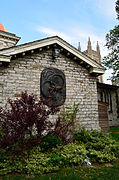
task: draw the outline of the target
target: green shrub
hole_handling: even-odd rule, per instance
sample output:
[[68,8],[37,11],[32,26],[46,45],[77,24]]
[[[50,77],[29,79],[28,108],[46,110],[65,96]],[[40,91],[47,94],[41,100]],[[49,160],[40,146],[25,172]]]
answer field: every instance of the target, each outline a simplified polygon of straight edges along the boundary
[[65,107],[65,108],[61,113],[59,117],[57,118],[54,128],[50,131],[49,131],[48,135],[53,136],[59,137],[62,141],[62,144],[66,145],[67,144],[71,142],[72,142],[72,131],[74,128],[74,123],[76,119],[76,117],[78,110],[79,104],[76,104],[74,103],[73,107]]
[[45,136],[42,141],[41,145],[40,145],[42,150],[45,151],[51,150],[51,149],[56,147],[62,143],[60,138],[59,138],[55,136]]
[[0,149],[0,162],[1,164],[4,160],[8,159],[7,158],[6,150],[1,148]]
[[80,130],[79,131],[74,133],[73,138],[74,142],[77,141],[83,143],[81,142],[86,143],[87,143],[89,138],[89,132],[85,130],[87,129],[83,128],[80,128]]
[[30,150],[26,152],[22,152],[22,154],[16,155],[15,154],[6,152],[9,150],[1,149],[0,150],[0,175],[17,172],[18,173],[33,175],[37,175],[45,173],[53,172],[58,170],[62,167],[77,166],[81,166],[85,160],[86,156],[90,159],[91,163],[94,162],[104,163],[105,162],[111,162],[117,158],[119,157],[119,144],[117,143],[112,139],[111,139],[109,135],[104,133],[100,131],[90,130],[92,131],[87,131],[83,129],[74,134],[74,143],[70,143],[66,145],[61,145],[61,140],[55,136],[48,136],[44,137],[42,143],[41,148],[39,144],[39,146],[35,146]]
[[70,143],[62,147],[62,149],[60,149],[59,153],[62,158],[62,163],[66,166],[71,166],[72,164],[75,165],[81,165],[83,162],[86,156],[87,151],[86,150],[84,146],[85,145],[81,145],[73,143]]
[[77,113],[79,109],[79,104],[76,104],[74,103],[73,107],[65,107],[65,109],[61,114],[61,118],[63,122],[65,122],[74,121],[76,118]]
[[0,175],[4,175],[12,172],[12,166],[11,161],[7,160],[4,160],[4,161],[0,163]]
[[84,146],[83,145],[79,145],[72,143],[71,143],[64,146],[60,146],[57,148],[52,149],[52,152],[43,153],[41,150],[42,149],[38,146],[39,147],[34,147],[30,153],[29,158],[25,160],[26,165],[25,169],[27,174],[36,174],[34,175],[41,174],[51,172],[58,170],[61,167],[63,167],[75,165],[81,165],[83,162],[86,156],[86,150]]
[[25,160],[26,165],[25,169],[27,174],[34,174],[36,175],[45,173],[54,171],[59,169],[59,167],[57,166],[53,166],[52,162],[51,164],[50,161],[50,155],[49,153],[45,153],[41,152],[41,149],[39,145],[38,147],[34,147],[31,151],[28,159]]
[[70,143],[64,146],[60,146],[56,149],[57,148],[53,149],[53,151],[50,157],[51,158],[49,162],[54,164],[54,165],[58,164],[60,166],[58,167],[63,167],[64,165],[64,167],[80,165],[82,164],[86,156],[87,152],[84,146],[85,145],[81,145],[73,143]]
[[117,158],[115,157],[114,153],[102,151],[98,151],[93,149],[89,149],[88,153],[87,154],[91,161],[92,162],[99,162],[100,163],[111,162]]
[[63,159],[60,154],[57,153],[59,152],[54,152],[56,153],[52,153],[50,156],[49,163],[55,167],[56,166],[61,167],[63,163]]
[[8,158],[4,159],[4,161],[0,163],[0,175],[5,175],[5,174],[17,172],[18,173],[23,173],[24,172],[25,164],[23,158],[23,156],[19,156],[18,155],[11,157],[6,157]]
[[91,130],[90,131],[85,129],[86,128],[80,128],[80,130],[79,131],[74,133],[74,139],[73,137],[74,141],[77,141],[83,143],[89,143],[90,142],[95,143],[100,141],[104,141],[108,143],[109,137],[109,135],[104,133],[104,132],[101,131]]
[[105,134],[104,132],[100,131],[93,130],[89,131],[82,128],[80,131],[74,134],[74,141],[78,142],[76,143],[81,143],[85,144],[86,150],[87,150],[87,154],[91,161],[94,162],[99,162],[101,163],[106,162],[110,162],[116,159],[119,155],[119,144],[117,144],[115,140],[112,139],[109,135],[110,134]]

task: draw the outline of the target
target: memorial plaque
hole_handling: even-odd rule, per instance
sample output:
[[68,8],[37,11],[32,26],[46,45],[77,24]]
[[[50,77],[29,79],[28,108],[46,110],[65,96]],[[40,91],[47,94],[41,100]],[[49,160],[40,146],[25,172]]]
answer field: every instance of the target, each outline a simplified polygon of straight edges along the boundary
[[66,82],[64,73],[58,69],[54,68],[47,68],[43,70],[41,74],[40,85],[40,93],[42,98],[47,100],[48,101],[48,105],[55,104],[56,106],[60,106],[64,104],[66,97]]

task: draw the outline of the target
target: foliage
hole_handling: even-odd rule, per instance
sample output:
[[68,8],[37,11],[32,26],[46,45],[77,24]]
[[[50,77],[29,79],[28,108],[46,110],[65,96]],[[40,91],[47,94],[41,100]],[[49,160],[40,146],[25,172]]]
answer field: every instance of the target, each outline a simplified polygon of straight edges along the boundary
[[9,156],[4,160],[5,161],[0,163],[0,174],[6,174],[14,172],[27,174],[32,175],[30,174],[34,175],[57,171],[61,167],[67,167],[71,166],[82,165],[86,155],[86,151],[85,146],[72,143],[71,143],[64,146],[60,146],[57,148],[52,149],[52,151],[46,152],[42,152],[40,146],[37,146],[32,149],[29,153],[26,154],[28,155],[24,158],[23,154],[18,156],[19,155],[13,156]]
[[119,0],[116,1],[116,6],[117,18],[119,21]]
[[[110,54],[109,52],[108,56],[104,57],[103,64],[107,67],[113,69],[113,75],[111,79],[116,82],[117,85],[119,85],[119,25],[116,26],[111,30],[110,31],[106,36],[106,47],[110,50]],[[116,6],[117,18],[119,21],[119,0],[116,1]]]
[[76,144],[71,143],[64,146],[59,146],[59,148],[55,149],[50,153],[43,153],[39,147],[34,148],[30,153],[29,157],[26,161],[26,172],[29,174],[40,174],[48,172],[53,172],[51,171],[57,170],[61,167],[70,166],[73,164],[74,165],[80,165],[82,164],[84,160],[86,155],[86,151],[84,147]]
[[45,152],[52,149],[52,148],[56,148],[59,144],[60,146],[62,142],[61,139],[55,136],[47,136],[43,137],[43,138],[40,146],[43,151]]
[[[6,154],[5,150],[1,150],[1,154],[5,156],[2,159],[2,155],[1,155],[0,164],[0,174],[6,174],[14,172],[25,174],[34,175],[38,175],[42,174],[56,171],[60,169],[60,168],[69,167],[82,166],[82,165],[85,160],[86,156],[88,156],[91,162],[91,163],[96,162],[102,163],[115,161],[114,160],[119,157],[119,144],[118,144],[112,139],[111,139],[109,135],[103,133],[103,132],[94,130],[88,131],[83,128],[83,129],[77,132],[78,133],[75,132],[74,140],[75,142],[67,144],[68,145],[62,145],[56,146],[54,149],[53,146],[58,143],[57,142],[57,138],[55,137],[50,138],[49,143],[53,141],[53,138],[56,140],[56,141],[53,145],[49,151],[42,151],[42,148],[38,145],[33,147],[32,150],[23,153],[18,155],[14,155],[11,153],[7,153]],[[46,140],[50,137],[46,136]]]
[[49,164],[50,158],[48,153],[43,153],[41,150],[40,146],[33,148],[33,150],[31,151],[29,156],[27,160],[26,158],[26,173],[29,174],[41,174],[54,171],[54,170],[58,170],[60,168],[57,166],[53,166],[50,162]]
[[4,149],[0,149],[0,163],[1,163],[5,162],[3,161],[7,159],[6,150]]
[[108,135],[101,131],[92,130],[90,131],[86,130],[83,128],[84,129],[80,129],[80,131],[74,134],[74,141],[78,142],[76,143],[81,143],[85,144],[86,150],[87,150],[87,154],[91,161],[94,162],[101,162],[99,163],[105,162],[109,162],[115,160],[119,155],[119,144]]
[[0,175],[11,173],[17,172],[20,173],[24,172],[24,171],[23,156],[22,156],[14,155],[16,156],[11,156],[10,158],[10,156],[5,158],[3,162],[0,162]]
[[27,179],[34,180],[50,180],[48,179],[55,180],[80,180],[102,180],[118,180],[119,178],[119,162],[117,161],[112,165],[108,166],[104,165],[100,166],[99,165],[94,167],[87,167],[83,168],[79,167],[71,168],[64,168],[59,170],[58,172],[54,173],[45,174],[36,176],[18,175],[8,175],[1,178],[4,180],[29,180]]
[[65,166],[80,165],[82,164],[86,156],[87,151],[86,150],[84,146],[84,145],[77,144],[73,143],[70,143],[64,146],[60,149],[59,153],[62,158],[62,161]]
[[56,151],[55,153],[51,153],[50,155],[49,164],[51,164],[55,167],[61,168],[62,166],[63,168],[63,160],[59,153]]
[[28,95],[27,92],[22,92],[21,97],[20,99],[13,100],[9,99],[8,102],[10,107],[8,108],[10,109],[2,109],[4,108],[0,107],[0,122],[2,130],[3,132],[1,137],[0,135],[0,147],[5,147],[10,145],[16,142],[21,141],[25,138],[26,134],[31,137],[32,137],[34,128],[35,130],[35,134],[40,138],[45,130],[51,129],[51,128],[53,125],[54,124],[49,121],[46,120],[49,118],[49,115],[52,115],[59,111],[59,107],[58,109],[55,105],[52,105],[49,107],[46,106],[46,101],[42,100],[43,99],[38,100],[38,99],[34,94]]
[[93,149],[89,149],[88,153],[87,154],[91,161],[92,162],[97,162],[101,163],[110,162],[114,161],[116,158],[114,154],[115,153],[108,152],[110,153],[103,151],[98,151]]
[[76,118],[76,115],[78,111],[79,104],[74,104],[73,107],[66,107],[64,111],[62,112],[61,117],[59,117],[56,121],[54,128],[55,129],[53,129],[50,131],[49,131],[48,135],[55,136],[61,138],[63,144],[66,144],[72,141],[72,137],[71,135],[72,129],[74,125],[74,122]]
[[79,165],[81,166],[86,156],[87,151],[86,150],[84,146],[85,145],[81,145],[73,143],[69,143],[69,144],[63,146],[59,146],[59,147],[53,149],[52,153],[51,153],[49,162],[55,166],[62,167],[67,167],[71,166],[73,167]]
[[59,116],[55,123],[53,129],[50,130],[48,134],[48,136],[55,136],[60,138],[63,144],[66,144],[70,142],[71,140],[71,131],[70,130],[72,129],[74,122],[75,121],[64,122],[63,123],[61,119]]
[[[4,110],[1,106],[0,109],[0,122],[1,126],[0,131],[0,147],[6,147],[17,143],[18,142],[22,144],[22,146],[26,144],[26,147],[30,145],[28,142],[32,140],[33,145],[38,140],[39,144],[44,136],[44,135],[51,136],[56,136],[56,137],[61,139],[64,145],[65,144],[72,140],[71,139],[70,136],[72,127],[76,118],[76,114],[78,110],[78,105],[74,105],[71,109],[67,107],[68,111],[67,110],[62,113],[61,117],[58,117],[55,122],[48,120],[49,116],[55,114],[59,111],[59,108],[54,105],[55,104],[50,105],[50,107],[46,105],[47,101],[42,99],[38,99],[34,94],[28,95],[27,92],[22,92],[21,97],[21,98],[14,100],[9,99],[8,102],[8,108]],[[34,139],[34,134],[38,138]]]
[[115,26],[114,29],[110,30],[110,31],[106,36],[106,42],[107,40],[106,45],[109,50],[110,50],[110,54],[109,52],[108,56],[104,57],[103,64],[107,67],[111,69],[113,69],[113,73],[112,80],[116,80],[117,84],[119,84],[119,79],[118,75],[119,71],[119,60],[118,62],[119,56],[119,25],[117,26]]
[[[65,119],[62,123],[62,117],[57,119],[55,123],[48,120],[49,115],[55,114],[60,109],[53,105],[47,108],[47,102],[45,102],[41,99],[39,100],[34,94],[28,95],[26,91],[25,93],[22,93],[21,98],[14,100],[9,99],[9,109],[4,109],[0,107],[0,121],[1,125],[0,134],[0,147],[5,148],[6,152],[1,149],[0,166],[1,171],[0,172],[2,174],[12,173],[13,172],[26,173],[30,174],[32,170],[32,174],[37,174],[49,172],[59,169],[61,165],[64,166],[63,162],[64,160],[60,153],[56,147],[62,143],[66,144],[70,138],[69,135],[75,119],[78,108],[75,104],[73,108],[69,108],[67,114],[67,119],[65,115]],[[56,148],[57,153],[53,152],[53,148]],[[66,159],[65,165],[69,163]],[[35,137],[34,134],[34,128],[35,130]],[[63,149],[63,146],[60,147]],[[70,114],[68,117],[68,113]],[[42,147],[42,152],[41,150]]]
[[[56,171],[63,167],[76,166],[81,166],[85,161],[86,156],[88,156],[91,162],[97,162],[102,163],[107,162],[111,162],[119,157],[119,146],[108,134],[104,134],[102,131],[98,131],[94,130],[89,131],[84,128],[81,128],[73,133],[73,142],[71,142],[72,138],[70,134],[73,128],[74,121],[78,110],[78,105],[73,104],[75,105],[71,108],[67,108],[62,114],[60,118],[59,116],[55,123],[48,121],[49,114],[55,114],[59,109],[53,106],[48,108],[45,101],[44,103],[41,98],[39,101],[34,95],[29,95],[25,92],[23,93],[21,98],[14,101],[9,100],[11,106],[11,110],[4,110],[0,107],[0,120],[1,124],[0,135],[0,144],[2,148],[0,150],[0,174],[17,173],[37,175]],[[33,136],[32,130],[34,123],[36,128],[36,136]],[[24,149],[18,154],[17,152],[21,149]],[[26,134],[31,135],[26,138]],[[8,140],[11,140],[9,144]],[[24,148],[25,145],[28,148]],[[22,133],[22,135],[18,133]],[[5,133],[8,132],[8,134]]]
[[76,132],[74,131],[73,139],[75,143],[75,141],[86,143],[88,142],[88,140],[89,136],[88,138],[89,134],[87,130],[86,132],[86,129],[83,127],[81,128],[77,131]]
[[61,117],[62,121],[65,122],[74,121],[76,118],[77,113],[79,109],[79,104],[76,104],[74,103],[73,107],[65,107],[65,110],[62,112]]

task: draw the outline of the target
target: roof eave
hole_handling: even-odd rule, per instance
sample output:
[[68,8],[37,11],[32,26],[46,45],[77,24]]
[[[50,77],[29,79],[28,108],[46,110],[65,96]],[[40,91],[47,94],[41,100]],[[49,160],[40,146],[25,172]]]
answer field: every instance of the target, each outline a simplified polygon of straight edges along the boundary
[[8,55],[10,56],[14,55],[28,51],[40,48],[54,44],[57,44],[62,47],[69,52],[85,63],[89,65],[91,67],[90,69],[90,73],[96,73],[103,74],[105,71],[103,67],[95,61],[93,60],[92,59],[81,52],[79,51],[74,47],[59,37],[57,36],[53,36],[55,37],[52,37],[36,41],[28,43],[21,45],[15,46],[11,48],[5,49],[0,51],[0,54]]
[[99,68],[93,67],[95,68],[91,68],[89,72],[91,73],[89,74],[94,74],[94,73],[98,75],[101,75],[105,73],[105,68]]
[[0,62],[10,62],[11,56],[1,55],[0,56]]

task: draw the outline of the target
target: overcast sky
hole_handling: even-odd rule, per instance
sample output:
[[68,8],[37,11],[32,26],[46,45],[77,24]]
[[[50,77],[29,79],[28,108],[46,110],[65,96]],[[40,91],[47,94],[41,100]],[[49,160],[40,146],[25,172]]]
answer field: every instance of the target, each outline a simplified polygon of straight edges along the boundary
[[[50,36],[57,35],[59,36],[77,48],[79,42],[81,43],[81,47],[82,51],[86,50],[88,37],[90,37],[92,42],[93,49],[95,49],[97,41],[99,42],[101,50],[102,58],[107,52],[106,47],[104,47],[105,43],[105,36],[109,31],[111,29],[118,23],[116,19],[115,4],[116,0],[6,0],[0,2],[0,22],[4,25],[8,32],[14,33],[22,38],[19,43],[20,44],[44,38]],[[108,83],[106,80],[110,71],[107,72],[104,78],[105,82]]]

